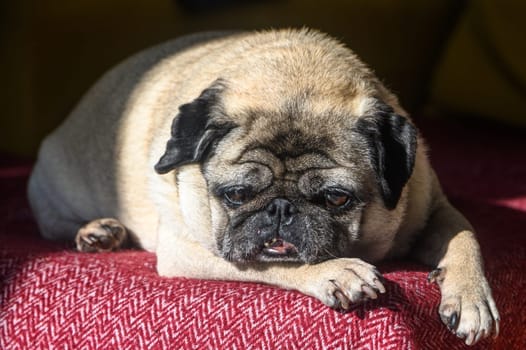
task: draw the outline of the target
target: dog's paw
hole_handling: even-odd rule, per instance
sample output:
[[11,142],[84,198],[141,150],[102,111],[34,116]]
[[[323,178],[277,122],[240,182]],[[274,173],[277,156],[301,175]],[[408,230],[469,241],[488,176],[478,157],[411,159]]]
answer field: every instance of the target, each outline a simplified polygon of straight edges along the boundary
[[362,302],[368,299],[376,299],[379,293],[385,293],[385,288],[382,283],[383,278],[374,266],[367,263],[359,259],[345,258],[340,258],[331,260],[315,265],[310,266],[313,271],[309,274],[309,278],[307,282],[305,293],[314,296],[330,307],[338,309],[349,309],[353,304]]
[[118,220],[111,218],[104,218],[91,221],[80,228],[78,231],[75,239],[77,250],[83,252],[106,252],[115,250],[121,247],[126,240],[127,232],[125,228]]
[[439,315],[444,324],[455,334],[460,338],[464,340],[467,345],[472,345],[484,338],[492,334],[497,337],[499,330],[500,317],[489,286],[484,276],[477,278],[478,281],[474,284],[472,278],[461,281],[455,278],[451,279],[448,278],[446,268],[434,270],[430,274],[430,281],[436,281],[440,286],[442,296],[439,308]]

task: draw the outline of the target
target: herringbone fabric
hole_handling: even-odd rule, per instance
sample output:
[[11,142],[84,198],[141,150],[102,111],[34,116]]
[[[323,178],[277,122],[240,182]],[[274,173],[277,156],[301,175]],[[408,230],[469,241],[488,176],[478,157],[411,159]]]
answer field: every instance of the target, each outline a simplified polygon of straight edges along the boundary
[[[314,299],[299,293],[260,284],[161,278],[155,274],[155,255],[140,251],[127,251],[104,254],[78,254],[68,244],[45,241],[39,237],[25,198],[25,188],[30,162],[4,158],[0,162],[0,349],[462,349],[467,348],[440,323],[437,312],[439,288],[426,282],[427,268],[410,262],[390,262],[378,266],[387,279],[387,293],[378,299],[343,313],[329,309]],[[465,136],[466,127],[454,126],[447,136],[442,134],[444,123],[427,123],[423,130],[430,141],[432,159],[451,199],[470,219],[479,232],[488,275],[502,316],[501,336],[497,339],[481,342],[473,349],[524,349],[526,342],[526,279],[523,271],[525,266],[526,184],[525,138],[508,130],[475,129]]]

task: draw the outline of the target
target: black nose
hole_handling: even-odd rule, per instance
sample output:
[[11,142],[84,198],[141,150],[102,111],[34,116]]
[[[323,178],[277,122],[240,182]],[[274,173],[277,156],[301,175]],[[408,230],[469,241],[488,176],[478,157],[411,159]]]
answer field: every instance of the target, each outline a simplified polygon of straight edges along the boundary
[[295,215],[298,211],[297,209],[289,200],[281,198],[276,198],[267,206],[266,210],[270,218],[274,223],[282,225],[286,225],[291,223],[293,219],[294,213]]

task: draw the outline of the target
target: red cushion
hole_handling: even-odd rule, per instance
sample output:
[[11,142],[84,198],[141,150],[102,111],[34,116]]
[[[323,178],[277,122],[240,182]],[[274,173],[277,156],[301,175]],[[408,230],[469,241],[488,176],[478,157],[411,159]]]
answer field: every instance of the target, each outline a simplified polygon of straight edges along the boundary
[[[228,349],[360,348],[373,349],[461,349],[466,347],[442,325],[437,314],[439,288],[426,282],[428,267],[408,262],[390,262],[378,266],[387,279],[387,294],[343,313],[329,309],[316,300],[298,293],[260,284],[159,278],[155,271],[155,255],[140,251],[127,251],[103,254],[84,254],[75,252],[70,244],[44,241],[39,236],[25,198],[25,187],[31,162],[3,156],[0,162],[0,349],[50,348],[131,349],[223,348]],[[501,335],[495,340],[485,340],[473,348],[479,349],[522,349],[526,343],[526,279],[523,271],[526,266],[526,138],[517,131],[478,126],[454,125],[443,122],[426,122],[422,129],[429,141],[432,161],[452,202],[466,214],[478,231],[489,277],[502,318]]]

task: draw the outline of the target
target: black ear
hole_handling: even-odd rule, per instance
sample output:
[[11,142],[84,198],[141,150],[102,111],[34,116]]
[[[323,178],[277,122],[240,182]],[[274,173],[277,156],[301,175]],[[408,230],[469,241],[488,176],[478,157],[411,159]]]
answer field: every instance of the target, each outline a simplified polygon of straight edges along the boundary
[[391,210],[396,207],[401,195],[403,188],[409,179],[413,170],[415,159],[417,143],[417,129],[410,123],[408,119],[396,114],[392,110],[387,112],[381,112],[377,115],[373,117],[364,117],[357,122],[357,130],[365,137],[372,156],[372,164],[377,176],[377,178],[386,208]]
[[179,166],[190,163],[199,162],[205,159],[210,153],[221,138],[233,127],[224,123],[215,123],[213,119],[213,113],[217,112],[219,101],[219,95],[223,87],[219,84],[215,84],[203,91],[199,97],[192,102],[179,106],[179,112],[173,121],[171,129],[171,138],[167,143],[165,152],[155,166],[155,170],[160,174],[166,173]]

